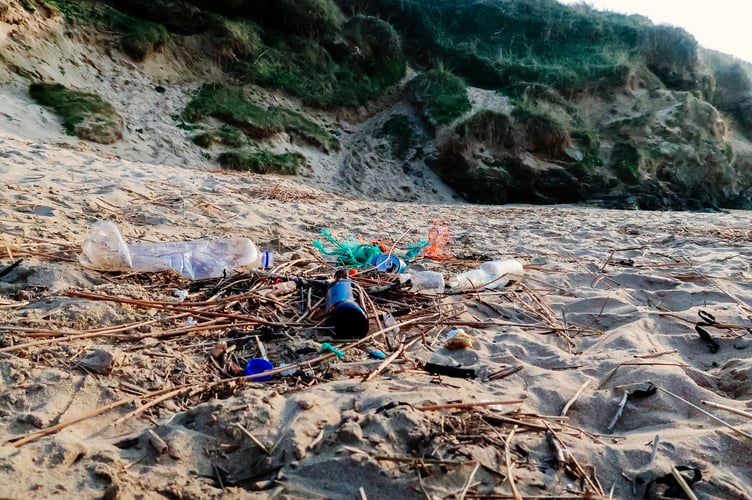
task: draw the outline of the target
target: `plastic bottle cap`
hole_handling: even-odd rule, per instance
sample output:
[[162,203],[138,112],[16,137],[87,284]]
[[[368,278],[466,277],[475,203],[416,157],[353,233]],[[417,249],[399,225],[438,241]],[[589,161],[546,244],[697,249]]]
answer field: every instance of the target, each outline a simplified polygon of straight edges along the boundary
[[261,253],[260,267],[267,269],[274,267],[274,256],[273,252],[269,251],[265,251]]
[[[245,372],[246,376],[252,375],[265,372],[273,369],[274,367],[271,362],[263,358],[253,358],[248,361],[245,368]],[[258,381],[267,381],[272,379],[271,375],[267,375],[267,376],[255,378],[251,380]]]

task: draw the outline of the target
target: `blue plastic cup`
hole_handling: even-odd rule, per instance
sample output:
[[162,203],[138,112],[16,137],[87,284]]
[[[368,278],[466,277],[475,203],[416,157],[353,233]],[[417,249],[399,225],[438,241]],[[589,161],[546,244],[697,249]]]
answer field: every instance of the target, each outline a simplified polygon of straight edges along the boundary
[[[253,358],[248,361],[245,368],[245,372],[246,376],[254,375],[268,371],[274,368],[273,364],[267,360],[263,358]],[[271,380],[272,376],[268,374],[267,376],[254,378],[253,381],[267,381]]]
[[369,325],[368,318],[362,309],[355,303],[352,290],[352,281],[344,279],[336,282],[328,289],[326,297],[326,307],[330,314],[328,321],[334,328],[334,336],[341,338],[362,338],[367,334]]

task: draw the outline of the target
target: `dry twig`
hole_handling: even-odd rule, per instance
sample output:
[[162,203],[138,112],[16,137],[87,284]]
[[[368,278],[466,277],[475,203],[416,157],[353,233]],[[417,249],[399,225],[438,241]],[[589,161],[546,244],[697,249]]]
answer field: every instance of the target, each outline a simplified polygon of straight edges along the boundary
[[688,500],[698,500],[697,496],[694,493],[686,482],[684,478],[672,463],[671,468],[671,472],[673,476],[681,488],[687,496]]
[[590,383],[592,379],[587,379],[585,382],[576,393],[565,405],[560,414],[560,416],[566,416],[566,414],[570,408],[576,401]]
[[505,441],[505,462],[507,470],[507,476],[513,496],[514,500],[522,500],[522,497],[519,492],[516,486],[513,473],[513,464],[511,459],[511,455],[510,451],[512,439],[517,428],[517,425],[515,425],[510,432]]
[[752,413],[744,411],[740,409],[735,408],[725,405],[703,400],[701,403],[710,407],[723,410],[738,415],[743,416],[747,418],[752,419]]
[[704,410],[698,406],[675,394],[657,385],[656,384],[656,388],[661,391],[683,402],[693,408],[725,426],[739,434],[747,438],[752,439],[752,435],[749,434],[708,412]]

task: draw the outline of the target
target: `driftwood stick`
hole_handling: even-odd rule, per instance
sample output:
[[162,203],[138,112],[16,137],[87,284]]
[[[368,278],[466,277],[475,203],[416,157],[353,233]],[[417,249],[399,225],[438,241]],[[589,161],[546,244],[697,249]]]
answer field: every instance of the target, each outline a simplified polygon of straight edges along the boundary
[[511,455],[510,451],[511,443],[512,439],[517,428],[517,425],[515,425],[510,432],[505,441],[505,462],[507,470],[507,476],[513,496],[514,500],[522,500],[522,497],[519,492],[516,486],[513,473],[513,464],[511,460]]
[[752,413],[744,411],[740,409],[735,408],[725,405],[703,400],[701,403],[710,407],[723,410],[748,418],[752,419]]
[[129,413],[115,420],[111,423],[111,427],[119,424],[130,418],[140,414],[146,410],[155,406],[161,402],[165,401],[191,389],[191,386],[185,386],[171,391],[159,396]]
[[267,447],[243,426],[238,422],[234,425],[242,432],[257,446],[267,455],[271,455],[271,454]]
[[481,464],[478,462],[476,462],[474,467],[467,479],[462,490],[458,496],[458,500],[464,500],[468,490],[470,488],[473,479]]
[[677,353],[679,349],[671,349],[673,350],[669,350],[655,353],[639,355],[635,355],[634,357],[636,358],[645,359],[650,358],[654,358],[669,354]]
[[363,380],[363,382],[369,381],[375,377],[379,374],[385,369],[396,359],[403,354],[406,350],[417,342],[420,338],[414,339],[405,346],[405,343],[401,343],[398,349],[393,353],[381,362],[377,368],[369,373]]
[[508,423],[516,424],[523,427],[537,431],[546,431],[547,429],[544,425],[536,424],[515,419],[501,415],[482,415],[481,419],[490,424],[490,425],[501,426]]
[[576,401],[590,383],[592,379],[585,380],[585,382],[576,393],[565,405],[560,414],[560,416],[566,416],[566,414],[570,408]]
[[361,453],[366,453],[370,455],[377,461],[389,461],[403,463],[408,463],[416,465],[424,465],[428,464],[433,465],[454,465],[459,466],[464,465],[468,462],[460,461],[443,460],[422,458],[404,457],[395,457],[383,455],[372,455],[365,451],[361,451]]
[[599,272],[603,273],[605,269],[609,264],[611,261],[616,250],[615,249],[611,249],[607,258],[603,265],[601,267],[599,271]]
[[629,395],[629,391],[625,390],[622,398],[620,402],[616,413],[608,425],[607,430],[610,433],[612,433],[615,426],[623,411],[627,401]]
[[684,478],[672,463],[671,468],[671,472],[673,476],[681,488],[687,496],[688,500],[698,500],[698,497],[694,493],[686,482]]
[[139,306],[147,308],[195,314],[214,317],[256,322],[257,324],[273,326],[305,326],[299,324],[274,322],[251,316],[239,314],[224,313],[219,311],[214,311],[202,308],[198,309],[193,309],[182,304],[180,305],[170,302],[155,302],[132,299],[112,297],[88,292],[67,291],[62,294],[71,297],[85,298],[91,300],[107,301]]
[[[524,499],[527,500],[587,500],[591,497],[584,495],[525,495]],[[465,498],[474,498],[486,500],[513,500],[516,498],[512,495],[500,495],[474,494],[470,493]]]
[[497,380],[505,378],[523,369],[523,365],[516,365],[500,370],[489,375],[488,378],[489,381]]
[[575,470],[590,488],[596,493],[604,497],[604,491],[597,485],[593,481],[580,465],[573,454],[567,448],[563,446],[564,443],[550,425],[546,422],[546,426],[552,435],[552,438],[562,446],[562,452],[566,451],[565,455],[565,460],[573,465]]
[[474,402],[466,403],[455,403],[440,405],[416,407],[416,409],[423,411],[436,411],[446,409],[462,409],[471,408],[479,406],[508,405],[521,404],[524,400],[511,400],[507,401]]
[[553,430],[546,430],[546,437],[549,444],[553,450],[555,458],[558,464],[565,465],[568,461],[563,449],[553,433]]
[[115,334],[93,332],[95,333],[91,333],[76,335],[72,335],[64,337],[60,337],[18,344],[4,348],[0,348],[0,352],[10,352],[20,350],[31,347],[35,347],[52,344],[56,343],[95,337],[106,337],[115,336]]
[[672,362],[623,362],[618,366],[672,366],[685,367],[689,367],[690,365],[684,363]]
[[752,439],[752,435],[736,427],[708,412],[704,410],[698,406],[679,396],[661,387],[656,385],[657,389],[679,400],[691,407],[702,413],[732,430],[741,435],[749,439]]
[[166,442],[158,435],[151,429],[146,431],[146,435],[148,442],[152,445],[159,455],[161,455],[167,452],[169,448]]

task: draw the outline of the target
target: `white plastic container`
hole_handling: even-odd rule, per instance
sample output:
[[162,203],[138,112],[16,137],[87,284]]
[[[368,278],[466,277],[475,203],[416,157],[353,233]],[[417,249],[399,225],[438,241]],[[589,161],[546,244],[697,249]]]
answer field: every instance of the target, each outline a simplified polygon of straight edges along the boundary
[[181,242],[141,243],[128,244],[114,223],[107,221],[101,221],[96,224],[92,233],[84,242],[79,260],[83,266],[97,270],[110,271],[156,272],[172,269],[190,279],[201,279],[221,277],[225,272],[229,274],[238,267],[259,268],[260,255],[254,243],[246,238],[229,238],[213,240],[197,240]]
[[444,293],[445,289],[445,284],[443,276],[440,272],[430,271],[420,271],[415,273],[410,273],[400,274],[400,282],[404,283],[409,280],[411,283],[410,291],[432,295]]
[[489,289],[494,289],[507,286],[512,283],[519,281],[525,273],[522,265],[519,261],[511,259],[484,262],[477,268],[453,276],[449,281],[450,287],[454,290],[469,290],[486,288]]

